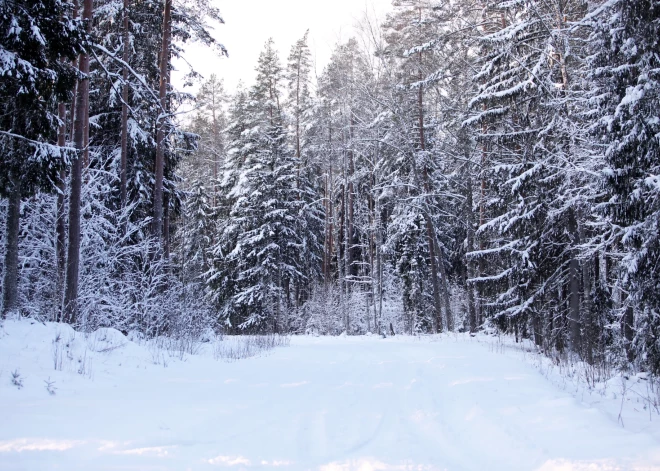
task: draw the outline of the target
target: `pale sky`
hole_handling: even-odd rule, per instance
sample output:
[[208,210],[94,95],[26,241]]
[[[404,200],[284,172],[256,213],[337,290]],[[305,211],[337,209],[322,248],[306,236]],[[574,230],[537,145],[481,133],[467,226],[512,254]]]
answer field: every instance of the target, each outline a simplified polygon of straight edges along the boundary
[[[241,78],[249,87],[255,76],[254,70],[259,55],[267,39],[272,36],[280,53],[280,59],[284,67],[291,46],[309,29],[309,45],[319,74],[328,62],[335,44],[339,41],[345,41],[354,35],[354,26],[368,8],[382,17],[391,9],[391,0],[212,0],[221,12],[226,24],[216,26],[213,36],[229,50],[229,58],[219,58],[213,50],[197,45],[186,45],[186,57],[196,70],[207,78],[213,73],[224,80],[227,92],[233,92]],[[181,84],[181,73],[172,76],[175,85]],[[175,62],[176,67],[183,71],[187,68]]]

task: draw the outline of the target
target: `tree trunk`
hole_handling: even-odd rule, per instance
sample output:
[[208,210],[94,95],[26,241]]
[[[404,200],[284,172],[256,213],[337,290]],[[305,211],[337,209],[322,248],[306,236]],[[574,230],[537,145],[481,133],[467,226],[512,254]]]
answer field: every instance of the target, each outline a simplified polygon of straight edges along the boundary
[[379,306],[378,311],[378,315],[376,327],[376,334],[381,332],[380,324],[382,320],[383,300],[383,266],[380,246],[382,245],[382,237],[379,230],[379,247],[377,253],[378,277]]
[[[297,58],[296,79],[296,93],[295,116],[295,142],[297,165],[297,178],[296,187],[299,191],[301,187],[300,182],[300,178],[302,162],[301,143],[300,117],[301,113],[300,106],[301,71],[302,50],[300,50]],[[297,197],[300,199],[300,192]]]
[[289,331],[289,326],[290,320],[289,320],[291,304],[290,297],[291,293],[290,280],[285,278],[284,283],[284,290],[286,302],[285,307],[284,313],[283,330],[286,335]]
[[349,145],[351,148],[349,152],[348,172],[347,189],[348,187],[347,214],[347,238],[348,260],[347,273],[350,277],[357,275],[354,264],[355,239],[354,234],[354,222],[355,218],[354,211],[354,204],[355,190],[353,180],[355,173],[355,160],[353,148],[353,140],[354,118],[352,115],[349,130]]
[[[57,270],[57,289],[58,297],[62,295],[64,285],[66,258],[66,209],[65,205],[66,177],[66,171],[63,167],[59,172],[57,186],[58,191],[57,200],[56,229],[56,248]],[[58,116],[61,122],[58,132],[58,146],[63,147],[66,143],[66,104],[60,103],[58,109]]]
[[[122,208],[125,208],[127,203],[127,165],[128,143],[128,102],[129,96],[128,73],[128,68],[124,64],[122,72],[123,83],[122,92],[121,136],[121,152],[120,175],[120,203]],[[122,59],[126,65],[129,59],[129,16],[128,12],[129,6],[129,0],[124,0],[123,7],[123,46]]]
[[[435,242],[435,236],[432,221],[426,210],[424,216],[426,224],[427,240],[429,251],[429,255],[431,267],[434,305],[434,332],[443,332],[442,310],[440,296],[440,288],[438,278],[438,264],[435,252],[436,245]],[[418,89],[418,119],[419,149],[423,152],[425,152],[424,116],[423,105],[423,89],[421,84]],[[428,200],[428,195],[430,192],[430,184],[427,169],[423,168],[423,175],[424,177],[423,186],[426,193],[424,200]],[[422,77],[421,62],[421,51],[420,54],[420,68],[419,77],[421,82]]]
[[437,258],[435,253],[435,249],[433,229],[430,217],[425,216],[426,224],[427,236],[429,251],[433,291],[434,306],[435,310],[434,321],[434,329],[435,333],[443,331],[443,327],[442,312],[440,296],[440,289],[438,275],[437,262]]
[[[369,213],[369,231],[367,235],[368,239],[369,274],[370,284],[369,297],[373,303],[374,319],[374,329],[376,325],[375,322],[377,316],[376,297],[376,279],[375,272],[376,268],[375,263],[376,237],[376,228],[375,224],[376,220],[375,213],[375,202],[372,194],[375,183],[375,178],[372,170],[370,179],[371,187],[367,190],[367,194]],[[369,318],[369,313],[367,310],[367,318]]]
[[[468,218],[467,219],[467,252],[469,253],[474,251],[474,226],[473,203],[473,190],[472,177],[468,175],[467,184],[467,198],[466,205]],[[475,333],[477,329],[477,319],[475,306],[474,291],[473,287],[466,280],[465,284],[468,300],[468,320],[470,333]],[[466,259],[465,266],[466,278],[471,278],[474,272],[473,267],[473,263],[468,259]]]
[[[83,162],[88,160],[89,124],[89,116],[88,112],[89,104],[89,55],[84,51],[79,58],[79,69],[84,78],[78,81],[74,127],[74,144],[78,152],[72,163],[71,170],[69,210],[68,251],[66,273],[66,285],[64,297],[64,322],[73,323],[77,320],[78,308],[77,304],[79,275],[80,249],[80,211],[82,184],[82,172]],[[83,19],[86,23],[87,32],[91,31],[93,4],[92,0],[84,0],[83,7]]]
[[350,223],[348,219],[348,205],[349,195],[348,197],[347,173],[344,165],[344,183],[342,191],[342,228],[344,232],[343,236],[344,246],[344,264],[343,271],[344,301],[345,329],[347,334],[349,334],[350,320],[349,315],[349,311],[346,305],[349,299],[349,295],[350,291],[349,286],[350,269],[351,265],[350,254],[350,242],[349,227]]
[[[332,271],[333,237],[334,226],[333,215],[333,191],[334,187],[333,176],[333,169],[332,164],[330,164],[325,187],[326,191],[325,195],[326,211],[326,250],[324,256],[324,281],[327,283],[331,281]],[[328,128],[328,145],[331,150],[332,147],[332,129],[330,125]]]
[[[479,175],[480,179],[479,210],[479,227],[482,227],[486,221],[486,176],[485,169],[488,158],[488,148],[485,139],[481,145],[481,158]],[[477,275],[482,277],[485,272],[485,260],[483,256],[478,258],[477,265]],[[477,307],[477,315],[478,323],[484,322],[485,317],[485,310],[480,301]],[[485,248],[485,242],[484,237],[482,234],[478,239],[479,250],[483,251]],[[485,121],[482,122],[481,133],[485,135],[489,131]],[[482,108],[485,112],[487,108],[485,103]],[[480,293],[477,286],[477,295]]]
[[166,111],[167,107],[167,90],[168,78],[169,54],[171,31],[171,0],[165,0],[165,5],[163,17],[163,25],[162,42],[160,54],[160,81],[159,85],[160,111],[160,115],[157,122],[157,143],[155,165],[154,206],[153,213],[152,236],[162,241],[163,235],[163,188],[164,172],[165,140]]
[[213,209],[217,208],[217,198],[218,190],[217,186],[218,178],[218,143],[219,139],[218,134],[218,126],[216,112],[216,90],[214,85],[212,96],[212,120],[213,142]]
[[[379,198],[373,198],[374,203],[374,237],[375,239],[374,248],[376,260],[377,282],[378,302],[378,311],[376,308],[376,302],[374,298],[374,325],[375,333],[380,333],[380,328],[379,321],[382,317],[383,289],[381,251],[382,244],[381,225],[381,216]],[[376,154],[375,163],[378,164],[380,157],[380,147],[378,142],[376,142]],[[374,168],[373,181],[373,189],[379,185],[378,177]],[[377,130],[377,138],[379,137]]]
[[[75,124],[74,126],[77,106],[78,86],[78,82],[74,85],[72,100],[70,106],[70,134],[69,138],[70,142],[74,142]],[[72,66],[79,69],[79,57],[72,62]],[[77,1],[75,4],[75,11],[77,11]],[[74,15],[74,18],[77,18],[77,15]]]
[[634,333],[634,313],[633,306],[627,305],[622,318],[621,323],[621,328],[623,335],[625,344],[625,349],[628,361],[633,363],[634,359],[634,351],[633,347]]
[[[328,242],[327,261],[326,265],[327,275],[326,282],[332,282],[332,264],[334,249],[334,233],[335,229],[334,216],[334,201],[333,203],[334,190],[333,169],[331,164],[329,172],[328,185],[328,192],[327,196],[328,200],[328,209],[329,213],[328,218]],[[339,264],[339,257],[338,262]]]
[[[569,334],[572,352],[581,353],[581,341],[580,302],[580,264],[576,257],[575,249],[573,252],[572,258],[569,263]],[[570,235],[573,239],[573,243],[576,244],[580,241],[577,226],[576,216],[572,210],[568,222],[568,230]]]
[[[592,307],[591,303],[592,289],[591,264],[590,260],[585,260],[582,264],[583,297],[582,306],[582,315],[581,313],[583,335],[582,342],[582,346],[586,360],[589,364],[593,364],[594,329],[592,317]],[[586,240],[584,224],[580,224],[580,232],[581,240]]]
[[164,207],[163,228],[163,253],[165,258],[169,260],[170,254],[170,223],[169,200],[169,195],[165,195]]
[[12,187],[9,195],[7,219],[6,224],[6,250],[4,264],[5,268],[3,286],[3,295],[2,318],[6,318],[7,314],[15,310],[18,306],[18,279],[20,217],[21,191],[20,176],[16,175],[12,175]]
[[324,247],[321,271],[323,275],[324,283],[326,283],[329,281],[328,270],[328,258],[329,252],[328,248],[329,244],[329,200],[328,193],[329,189],[328,180],[328,176],[327,173],[324,177],[324,197],[323,201],[324,211]]
[[443,259],[442,258],[442,252],[437,241],[437,237],[434,237],[438,259],[437,263],[441,277],[442,286],[441,287],[445,308],[447,331],[454,331],[454,321],[451,309],[448,277],[446,271]]

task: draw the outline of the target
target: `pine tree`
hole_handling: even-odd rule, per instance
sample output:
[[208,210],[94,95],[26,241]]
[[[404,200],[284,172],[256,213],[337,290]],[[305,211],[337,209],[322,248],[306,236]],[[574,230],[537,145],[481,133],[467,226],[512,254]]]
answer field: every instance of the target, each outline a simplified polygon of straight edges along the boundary
[[[87,44],[79,56],[78,61],[78,66],[80,74],[76,87],[76,101],[73,128],[73,141],[78,154],[72,162],[70,173],[70,187],[68,221],[67,256],[64,299],[63,304],[63,319],[67,322],[72,324],[77,321],[78,311],[78,298],[80,259],[81,221],[81,203],[83,166],[89,162],[89,135],[90,115],[89,111],[90,71],[90,44]],[[82,19],[88,34],[92,32],[93,9],[93,0],[84,0],[83,4]]]
[[[396,81],[402,92],[397,95],[398,132],[404,133],[398,137],[400,146],[406,152],[396,157],[403,164],[393,170],[410,186],[401,190],[414,202],[398,211],[401,217],[416,218],[413,214],[419,214],[425,221],[424,236],[427,249],[430,272],[429,280],[432,288],[434,313],[431,329],[438,332],[447,328],[453,331],[453,317],[450,306],[449,281],[447,275],[446,256],[438,238],[438,233],[443,233],[437,225],[436,202],[434,197],[436,193],[434,173],[438,171],[438,154],[434,146],[433,129],[428,111],[428,88],[431,83],[426,79],[437,67],[437,59],[434,54],[432,42],[437,36],[438,23],[435,19],[434,3],[423,0],[396,1],[396,12],[388,18],[386,39],[389,46],[386,52],[397,59]],[[415,312],[423,312],[418,308]]]
[[165,162],[166,130],[167,122],[165,118],[168,110],[167,92],[170,78],[169,69],[171,57],[170,49],[172,40],[172,0],[164,0],[164,7],[162,29],[162,40],[159,57],[159,90],[160,112],[156,124],[156,141],[155,170],[153,206],[152,238],[159,240],[164,239],[164,202],[164,174]]
[[306,159],[302,158],[305,148],[305,133],[307,126],[308,114],[312,105],[310,91],[311,54],[307,44],[309,31],[307,31],[303,37],[292,46],[287,65],[286,76],[288,83],[288,98],[286,104],[291,116],[292,133],[294,137],[294,141],[293,145],[296,157],[302,166]]
[[318,89],[320,104],[317,114],[321,121],[315,126],[316,138],[320,141],[317,145],[317,158],[323,170],[326,223],[324,265],[326,282],[337,280],[345,332],[360,332],[361,327],[351,328],[351,309],[348,303],[354,292],[360,297],[362,288],[372,288],[367,284],[360,283],[372,274],[368,272],[368,235],[359,229],[367,226],[368,212],[366,208],[370,203],[370,195],[360,192],[367,187],[361,185],[367,178],[367,173],[360,173],[361,159],[369,155],[367,149],[372,143],[366,144],[359,136],[361,124],[367,123],[374,117],[370,115],[373,103],[369,103],[360,91],[373,83],[373,77],[364,53],[360,50],[357,40],[353,38],[344,43],[337,45],[328,65],[319,80]]
[[203,83],[196,97],[196,102],[198,109],[192,129],[200,134],[200,138],[197,155],[206,160],[206,165],[199,165],[210,169],[206,176],[214,182],[212,186],[214,194],[217,190],[217,183],[219,176],[219,170],[222,166],[225,150],[223,132],[226,126],[226,119],[223,106],[227,99],[224,89],[223,81],[212,74],[209,79]]

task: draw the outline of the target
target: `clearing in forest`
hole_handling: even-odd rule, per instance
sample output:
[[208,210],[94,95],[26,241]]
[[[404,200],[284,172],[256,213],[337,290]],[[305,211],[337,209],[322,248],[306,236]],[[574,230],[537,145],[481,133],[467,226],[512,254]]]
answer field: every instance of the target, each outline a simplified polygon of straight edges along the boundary
[[0,331],[0,470],[149,470],[278,469],[309,470],[598,471],[660,469],[659,417],[643,411],[623,427],[606,407],[620,392],[615,389],[585,398],[554,382],[510,348],[497,349],[485,338],[461,336],[415,337],[292,337],[290,346],[277,348],[259,356],[231,362],[216,359],[221,344],[232,339],[211,339],[193,355],[160,348],[149,342],[132,343],[116,331],[106,329],[85,337],[64,325],[8,321]]

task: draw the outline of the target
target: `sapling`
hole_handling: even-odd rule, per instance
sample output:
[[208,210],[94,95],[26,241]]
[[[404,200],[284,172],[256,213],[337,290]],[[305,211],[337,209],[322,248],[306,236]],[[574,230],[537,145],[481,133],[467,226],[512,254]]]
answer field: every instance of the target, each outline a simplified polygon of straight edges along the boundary
[[46,389],[50,395],[55,395],[57,389],[54,385],[55,383],[54,381],[50,381],[50,376],[47,380],[43,380],[46,385]]
[[12,374],[11,383],[19,389],[23,388],[23,379],[20,374],[17,368]]

